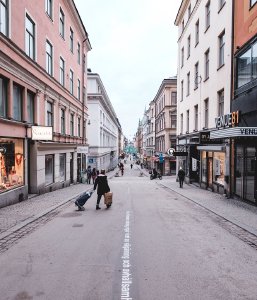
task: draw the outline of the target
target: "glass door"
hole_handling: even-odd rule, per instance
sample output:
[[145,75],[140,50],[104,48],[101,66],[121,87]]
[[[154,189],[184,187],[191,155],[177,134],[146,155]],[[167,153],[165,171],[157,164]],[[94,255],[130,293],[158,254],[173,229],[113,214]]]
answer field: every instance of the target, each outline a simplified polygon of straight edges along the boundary
[[213,178],[213,159],[212,157],[208,157],[207,159],[208,165],[208,182],[207,186],[211,188],[212,188]]
[[246,147],[245,155],[246,153],[245,162],[245,175],[244,194],[244,199],[248,200],[249,201],[255,202],[255,179],[256,163],[256,159],[255,154],[256,156],[256,151],[255,147]]
[[243,195],[243,185],[244,167],[244,151],[243,146],[236,145],[235,165],[235,194],[239,196],[240,198],[244,198]]

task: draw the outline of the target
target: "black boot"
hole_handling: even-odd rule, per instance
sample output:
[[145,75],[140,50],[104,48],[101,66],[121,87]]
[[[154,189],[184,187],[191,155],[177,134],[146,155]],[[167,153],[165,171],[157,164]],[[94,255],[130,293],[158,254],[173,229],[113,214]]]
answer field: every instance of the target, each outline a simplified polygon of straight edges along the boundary
[[96,205],[96,210],[98,210],[102,208],[98,206],[100,205]]

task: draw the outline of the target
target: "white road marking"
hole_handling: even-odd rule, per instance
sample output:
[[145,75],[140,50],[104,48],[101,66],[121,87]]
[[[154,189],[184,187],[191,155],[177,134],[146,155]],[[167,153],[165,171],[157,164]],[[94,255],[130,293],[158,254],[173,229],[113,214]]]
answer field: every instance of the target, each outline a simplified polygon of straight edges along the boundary
[[130,260],[131,249],[130,236],[130,211],[126,211],[126,219],[124,227],[124,238],[123,247],[122,264],[122,271],[121,292],[121,300],[132,300],[132,297],[130,297],[130,287],[132,283],[132,276],[130,268],[131,267]]

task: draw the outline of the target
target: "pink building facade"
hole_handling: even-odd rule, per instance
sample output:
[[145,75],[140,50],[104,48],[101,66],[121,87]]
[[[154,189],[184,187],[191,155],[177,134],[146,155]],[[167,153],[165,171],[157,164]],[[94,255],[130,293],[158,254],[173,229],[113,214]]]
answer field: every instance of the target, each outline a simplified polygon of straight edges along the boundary
[[26,199],[29,194],[40,194],[64,187],[81,180],[82,172],[86,169],[87,151],[88,147],[86,138],[87,110],[86,94],[87,88],[87,54],[91,49],[88,35],[73,1],[57,0],[41,0],[36,2],[27,0],[16,1],[0,0],[0,7],[0,207],[8,205]]

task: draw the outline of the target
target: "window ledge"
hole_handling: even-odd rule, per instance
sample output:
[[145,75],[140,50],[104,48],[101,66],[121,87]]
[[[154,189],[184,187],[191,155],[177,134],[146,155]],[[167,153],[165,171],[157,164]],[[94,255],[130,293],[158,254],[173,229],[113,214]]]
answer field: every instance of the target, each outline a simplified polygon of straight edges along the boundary
[[218,71],[222,68],[223,68],[224,65],[225,67],[225,63],[221,65],[217,68],[217,72]]
[[222,10],[226,3],[225,1],[220,8],[219,7],[218,14],[219,14],[221,10]]
[[205,82],[209,79],[209,78],[209,76],[202,81]]
[[204,33],[206,33],[210,27],[210,25],[205,29]]

